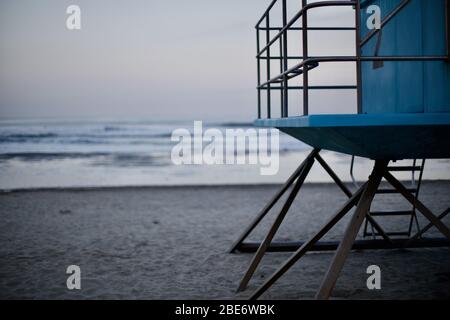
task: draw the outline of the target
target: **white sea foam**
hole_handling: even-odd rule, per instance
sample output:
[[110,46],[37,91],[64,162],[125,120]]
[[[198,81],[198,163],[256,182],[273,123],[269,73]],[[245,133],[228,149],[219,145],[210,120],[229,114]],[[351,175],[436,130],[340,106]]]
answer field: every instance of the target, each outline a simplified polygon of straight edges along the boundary
[[[25,121],[0,121],[0,189],[59,187],[167,185],[234,184],[282,183],[310,151],[310,147],[284,134],[280,134],[280,170],[276,176],[261,176],[257,165],[236,165],[230,166],[208,165],[174,166],[170,159],[171,151],[175,143],[170,138],[173,130],[180,127],[193,129],[193,122],[180,121],[70,121],[29,120]],[[343,180],[350,181],[349,170],[350,157],[331,152],[323,152],[324,157]],[[428,161],[425,179],[450,179],[450,161]],[[216,122],[204,123],[205,128],[214,127],[224,132],[228,128],[249,128],[251,123]],[[371,161],[358,159],[356,166],[356,177],[362,180],[366,178],[371,168]],[[320,168],[315,167],[309,176],[309,181],[320,182],[332,181]],[[406,172],[401,178],[408,179]]]

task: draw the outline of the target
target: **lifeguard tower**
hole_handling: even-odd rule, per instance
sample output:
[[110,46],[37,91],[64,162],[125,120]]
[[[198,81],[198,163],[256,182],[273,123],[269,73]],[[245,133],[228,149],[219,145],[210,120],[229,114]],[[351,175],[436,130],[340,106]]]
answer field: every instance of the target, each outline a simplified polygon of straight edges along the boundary
[[[300,0],[301,4],[294,15],[288,17],[287,0],[273,0],[256,25],[258,80],[258,118],[254,125],[265,127],[273,127],[312,146],[313,150],[278,192],[233,245],[231,251],[257,251],[238,289],[244,290],[264,255],[268,251],[295,251],[287,261],[252,294],[251,298],[258,298],[309,250],[336,250],[335,255],[316,295],[319,300],[329,298],[338,276],[351,249],[404,248],[430,246],[450,246],[450,231],[440,220],[449,213],[448,209],[439,216],[432,213],[413,193],[394,177],[391,172],[414,169],[389,165],[391,161],[407,159],[423,159],[450,158],[450,0],[366,0],[314,1]],[[291,244],[274,244],[272,241],[315,161],[324,168],[349,199],[323,227],[307,241]],[[419,212],[431,223],[407,238],[394,239],[375,221],[370,212],[371,204],[383,178]],[[367,181],[355,192],[351,192],[319,154],[322,149],[375,160],[373,170]],[[356,92],[356,111],[351,114],[310,114],[310,92],[318,90],[351,90]],[[354,36],[356,54],[349,56],[310,56],[308,48],[310,37],[320,37],[320,32],[327,31],[351,32]],[[353,85],[310,85],[310,76],[328,63],[354,63],[357,82]],[[311,27],[307,21],[312,12],[327,7],[347,7],[355,13],[351,26],[335,27]],[[264,240],[256,246],[245,242],[246,238],[287,191],[288,196]],[[320,242],[323,236],[355,206],[351,219],[340,242]],[[365,219],[370,223],[381,239],[355,240]],[[372,13],[373,5],[380,9],[381,19],[379,27],[369,29],[366,23]],[[445,237],[436,239],[424,239],[420,236],[434,225]],[[301,39],[301,52],[295,57],[289,47],[290,39]],[[292,106],[288,98],[297,94],[303,103]],[[274,22],[274,15],[281,15],[281,21]],[[274,60],[277,64],[276,73],[273,66]],[[339,109],[339,100],[334,108]]]

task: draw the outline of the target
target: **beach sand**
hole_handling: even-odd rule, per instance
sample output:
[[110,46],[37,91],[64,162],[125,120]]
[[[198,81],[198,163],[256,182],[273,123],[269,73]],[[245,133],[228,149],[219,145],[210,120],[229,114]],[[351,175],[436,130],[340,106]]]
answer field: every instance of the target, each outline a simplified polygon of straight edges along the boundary
[[[226,252],[236,238],[280,186],[257,186],[169,187],[44,190],[10,192],[0,194],[0,299],[11,299],[244,299],[288,257],[290,253],[270,253],[264,258],[247,291],[236,295],[237,285],[253,255],[248,254],[230,254]],[[450,299],[450,248],[433,249],[385,250],[379,251],[352,251],[333,292],[333,299]],[[340,190],[333,184],[305,184],[278,234],[277,240],[304,240],[314,233],[346,199]],[[312,299],[333,256],[332,252],[307,254],[262,297],[273,299]],[[437,215],[450,205],[450,181],[425,182],[420,197]],[[380,266],[382,274],[382,290],[368,290],[366,286],[366,267],[374,264]],[[405,201],[394,195],[381,195],[376,198],[374,209],[410,208]],[[81,268],[81,290],[70,291],[66,287],[66,267],[78,264]],[[379,222],[391,229],[407,229],[408,221],[404,218],[387,218]],[[251,236],[251,240],[260,240],[274,216],[274,211]],[[340,239],[348,219],[334,228],[325,239]],[[429,234],[437,235],[433,228]],[[427,222],[420,218],[422,226]]]

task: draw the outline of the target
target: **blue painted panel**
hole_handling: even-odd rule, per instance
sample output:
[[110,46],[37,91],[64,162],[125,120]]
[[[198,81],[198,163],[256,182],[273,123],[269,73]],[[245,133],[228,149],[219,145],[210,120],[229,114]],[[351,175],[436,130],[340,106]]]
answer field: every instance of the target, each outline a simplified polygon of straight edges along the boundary
[[[396,62],[395,64],[397,75],[396,81],[397,97],[395,109],[397,113],[414,112],[420,113],[424,112],[424,103],[423,99],[424,95],[423,84],[423,62]],[[422,49],[423,45],[422,28],[422,16],[421,12],[422,0],[414,0],[409,4],[396,16],[396,55],[413,56],[420,56],[423,54]]]
[[409,159],[418,159],[422,158],[433,159],[450,158],[450,139],[443,140],[439,138],[450,132],[450,125],[445,126],[425,126],[421,127],[410,126],[394,127],[390,126],[370,127],[328,127],[318,128],[314,127],[304,128],[280,128],[280,130],[314,147],[367,158],[376,159],[396,160]]
[[[315,127],[319,128],[330,127],[368,127],[391,126],[395,127],[408,126],[439,126],[443,125],[450,126],[450,113],[426,113],[396,113],[386,114],[357,114],[315,115],[291,117],[274,119],[259,119],[254,122],[255,126],[268,127],[275,127],[279,128],[286,127]],[[447,135],[440,138],[450,140]]]
[[255,126],[276,127],[282,131],[314,147],[375,159],[388,159],[392,160],[422,158],[450,158],[450,140],[448,136],[450,129],[450,113],[426,114],[396,114],[347,115],[316,115],[300,117],[292,117],[281,119],[262,119],[255,121]]
[[[385,62],[383,68],[377,69],[373,69],[373,62],[362,62],[362,71],[363,79],[362,83],[363,101],[363,113],[373,113],[396,112],[397,89],[393,84],[397,78],[397,73],[395,67],[395,63],[389,62]],[[386,25],[383,31],[381,46],[379,51],[379,55],[387,55],[391,56],[396,54],[396,21],[392,20],[390,24]],[[391,12],[400,2],[400,0],[377,0],[373,1],[366,1],[367,4],[371,4],[378,5],[381,9],[381,13]],[[377,36],[371,39],[362,49],[362,56],[371,56],[375,55],[377,39]],[[366,13],[366,6],[362,6],[361,30],[363,38],[370,31],[366,25],[368,16]]]
[[[425,112],[450,112],[450,63],[446,62],[424,62]],[[437,52],[445,55],[446,49],[446,33],[441,25],[441,21],[445,20],[445,11],[441,9],[445,6],[445,0],[436,0],[432,1],[423,1],[423,6],[422,10],[425,23],[423,27],[424,39],[424,55],[431,55]]]
[[[363,62],[362,67],[362,81],[363,113],[373,114],[380,113],[399,113],[450,112],[450,62],[385,62],[383,68],[373,69],[373,62]],[[383,28],[380,47],[378,55],[383,56],[421,56],[425,55],[440,56],[446,56],[445,37],[446,33],[445,8],[445,0],[411,0],[409,4]],[[366,26],[366,21],[368,17],[366,10],[367,5],[372,4],[380,6],[383,18],[400,4],[403,0],[375,0],[373,1],[362,1],[361,31],[363,38],[369,31]],[[362,56],[374,56],[378,36],[374,36],[362,49]]]

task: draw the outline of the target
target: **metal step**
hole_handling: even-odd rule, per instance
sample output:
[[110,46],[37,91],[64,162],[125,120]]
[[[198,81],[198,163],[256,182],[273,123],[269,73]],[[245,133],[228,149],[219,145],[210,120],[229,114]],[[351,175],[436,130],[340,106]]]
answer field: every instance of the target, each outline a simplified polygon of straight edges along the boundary
[[403,211],[400,210],[396,211],[380,211],[370,212],[370,215],[373,217],[379,216],[383,217],[390,216],[410,216],[414,214],[414,211],[412,210],[405,210]]
[[[416,185],[414,182],[415,176],[415,172],[419,173],[419,175],[417,187],[410,188],[406,188],[407,191],[414,195],[417,198],[420,188],[424,164],[426,163],[422,159],[422,165],[417,165],[417,161],[416,160],[410,165],[400,165],[396,166],[394,165],[388,166],[387,170],[393,172],[411,172],[412,176],[413,182],[412,186]],[[369,213],[373,217],[391,217],[398,216],[396,217],[405,216],[410,217],[410,219],[415,219],[417,224],[417,218],[414,209],[410,210],[402,210],[380,211],[374,211]],[[382,235],[375,230],[373,225],[371,231],[368,231],[369,222],[366,218],[365,222],[363,235],[366,237],[378,237]],[[385,232],[386,236],[399,237],[411,237],[411,229],[413,220],[411,220],[408,232]],[[376,194],[400,194],[400,192],[395,189],[386,188],[377,190]]]
[[420,172],[421,168],[420,166],[390,166],[389,168],[388,166],[388,171],[416,171]]

